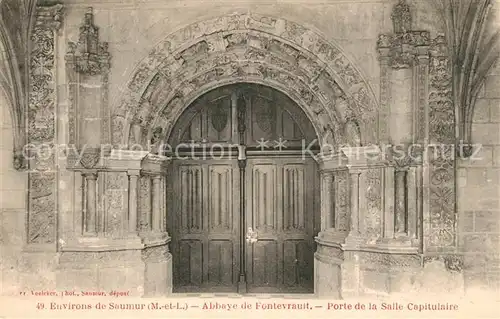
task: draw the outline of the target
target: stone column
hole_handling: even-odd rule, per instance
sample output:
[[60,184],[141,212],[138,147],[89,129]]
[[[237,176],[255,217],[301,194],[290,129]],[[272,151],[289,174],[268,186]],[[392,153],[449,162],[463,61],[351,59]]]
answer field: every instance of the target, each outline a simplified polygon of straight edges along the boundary
[[128,229],[129,233],[133,234],[137,234],[137,219],[138,197],[138,191],[137,193],[139,171],[128,171],[129,181],[129,200],[128,202],[129,206],[128,225]]
[[160,186],[161,176],[159,175],[154,175],[152,178],[153,183],[152,198],[152,231],[155,232],[161,232],[161,212],[160,210],[162,197],[161,199],[161,191]]
[[357,247],[363,240],[361,232],[360,223],[360,179],[361,171],[357,169],[349,170],[350,206],[350,231],[344,243],[348,246]]
[[89,235],[97,235],[97,211],[96,192],[97,172],[86,172],[84,174],[86,190],[85,192],[86,200],[85,222],[84,227],[84,234]]
[[394,238],[395,220],[394,208],[395,200],[395,171],[393,166],[387,166],[384,171],[384,193],[385,195],[383,199],[384,201],[384,207],[383,230],[383,238],[388,239]]
[[407,234],[411,241],[412,240],[417,238],[418,216],[418,210],[419,212],[418,203],[418,195],[419,191],[417,174],[418,170],[419,172],[418,167],[411,166],[409,169],[406,176],[407,182]]
[[322,207],[321,205],[322,212],[321,210],[322,231],[335,227],[335,220],[333,202],[334,195],[333,184],[334,179],[333,177],[333,173],[328,171],[321,171],[321,201]]
[[350,197],[351,217],[351,221],[350,228],[351,234],[356,235],[360,235],[359,224],[359,182],[360,172],[356,171],[350,173]]
[[395,172],[395,233],[396,237],[403,237],[407,235],[407,200],[406,196],[407,188],[407,183],[406,179],[407,171],[405,168],[397,168]]

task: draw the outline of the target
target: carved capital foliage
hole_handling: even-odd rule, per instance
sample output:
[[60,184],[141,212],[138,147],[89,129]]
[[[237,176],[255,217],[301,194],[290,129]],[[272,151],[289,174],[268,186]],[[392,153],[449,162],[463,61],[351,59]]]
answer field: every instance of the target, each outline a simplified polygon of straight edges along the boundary
[[394,166],[398,170],[406,170],[410,168],[408,167],[422,165],[423,161],[424,151],[422,147],[412,147],[415,145],[412,145],[403,149],[390,148],[386,156],[389,165]]
[[108,51],[108,42],[100,42],[99,37],[99,28],[94,25],[94,18],[92,8],[89,8],[85,15],[83,23],[79,29],[79,39],[77,43],[69,42],[68,45],[68,50],[66,58],[68,62],[72,62],[76,71],[83,74],[90,75],[96,75],[108,72],[110,65],[110,55]]
[[386,57],[389,59],[389,63],[394,69],[411,68],[421,57],[425,57],[428,53],[428,49],[431,43],[429,31],[408,31],[403,33],[387,34],[379,35],[377,43],[378,50],[381,57]]
[[430,44],[430,33],[426,31],[416,31],[412,30],[412,16],[409,4],[404,0],[400,0],[393,9],[391,16],[393,23],[393,34],[380,34],[376,45],[382,58],[384,56],[389,58],[389,64],[395,69],[402,69],[412,67],[416,61],[417,56],[421,56],[426,54],[426,49]]

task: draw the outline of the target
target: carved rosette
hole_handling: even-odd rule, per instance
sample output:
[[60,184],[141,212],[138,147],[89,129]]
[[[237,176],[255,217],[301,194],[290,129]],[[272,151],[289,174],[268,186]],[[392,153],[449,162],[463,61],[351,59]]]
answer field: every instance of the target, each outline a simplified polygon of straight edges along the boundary
[[428,246],[433,247],[454,247],[456,243],[456,227],[457,219],[455,209],[455,162],[454,158],[455,152],[455,112],[452,100],[451,65],[448,54],[444,36],[439,36],[432,42],[429,75],[430,86],[429,99],[429,142],[436,145],[429,153],[428,158],[430,165],[430,207],[429,226],[430,232]]
[[56,57],[54,43],[61,21],[63,8],[61,4],[52,6],[37,6],[36,11],[36,18],[31,37],[32,49],[30,56],[29,83],[29,94],[27,114],[28,123],[27,130],[28,141],[34,145],[44,145],[34,154],[30,154],[30,163],[25,162],[18,154],[15,159],[20,167],[28,166],[31,171],[28,176],[29,184],[28,218],[27,233],[27,245],[55,244],[57,231],[56,227],[57,211],[56,201],[57,191],[54,157],[55,121],[56,86],[55,81],[55,63]]

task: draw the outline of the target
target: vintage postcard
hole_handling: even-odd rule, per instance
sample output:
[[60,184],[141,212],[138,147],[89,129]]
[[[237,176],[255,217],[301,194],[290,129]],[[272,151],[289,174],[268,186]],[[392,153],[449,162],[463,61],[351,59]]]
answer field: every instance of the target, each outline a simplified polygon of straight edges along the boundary
[[500,318],[500,3],[495,0],[0,0],[0,267],[0,318],[186,318],[293,317]]

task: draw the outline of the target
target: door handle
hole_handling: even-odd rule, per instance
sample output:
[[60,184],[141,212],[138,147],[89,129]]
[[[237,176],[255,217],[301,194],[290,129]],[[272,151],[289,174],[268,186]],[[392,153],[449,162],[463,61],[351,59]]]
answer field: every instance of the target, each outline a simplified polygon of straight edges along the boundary
[[251,228],[253,227],[248,227],[246,235],[246,239],[247,243],[253,243],[258,241],[258,233]]

